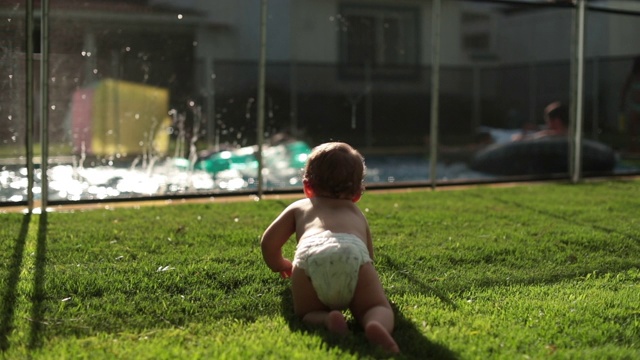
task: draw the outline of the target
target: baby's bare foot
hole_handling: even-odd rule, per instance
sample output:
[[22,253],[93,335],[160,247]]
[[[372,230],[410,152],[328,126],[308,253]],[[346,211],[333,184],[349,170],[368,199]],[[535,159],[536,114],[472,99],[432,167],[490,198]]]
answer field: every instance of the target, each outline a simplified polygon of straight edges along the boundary
[[397,344],[389,332],[379,323],[374,321],[367,324],[365,328],[365,334],[368,340],[372,343],[380,346],[386,351],[392,353],[400,353],[400,350]]
[[329,331],[336,333],[340,335],[347,335],[349,332],[348,326],[345,318],[342,312],[334,310],[329,313],[327,317],[327,322],[326,326]]

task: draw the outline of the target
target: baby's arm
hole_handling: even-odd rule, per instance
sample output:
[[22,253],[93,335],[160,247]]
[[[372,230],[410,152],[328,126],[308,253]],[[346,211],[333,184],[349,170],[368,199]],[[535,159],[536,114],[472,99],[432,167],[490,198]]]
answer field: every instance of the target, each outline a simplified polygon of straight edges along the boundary
[[271,224],[265,231],[261,240],[261,247],[264,260],[267,265],[272,271],[281,273],[282,277],[289,277],[292,269],[292,262],[283,257],[281,249],[295,231],[295,218],[292,206],[290,206],[281,213]]

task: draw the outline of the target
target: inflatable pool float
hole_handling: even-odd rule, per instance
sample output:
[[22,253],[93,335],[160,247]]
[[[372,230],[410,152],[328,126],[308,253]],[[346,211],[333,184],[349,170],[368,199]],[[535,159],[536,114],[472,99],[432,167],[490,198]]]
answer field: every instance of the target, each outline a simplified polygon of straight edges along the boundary
[[[257,150],[257,146],[249,146],[231,150],[227,150],[215,153],[197,162],[195,168],[203,170],[215,174],[222,171],[229,170],[250,171],[258,168],[258,162],[255,154]],[[304,167],[308,155],[311,151],[310,147],[304,142],[300,141],[295,141],[289,143],[272,146],[265,146],[263,151],[264,163],[264,167],[280,169],[285,168],[299,169]]]
[[[472,158],[470,166],[473,170],[490,174],[507,176],[564,173],[569,173],[569,141],[565,136],[500,143],[492,145],[480,151]],[[582,139],[582,172],[609,172],[613,170],[616,160],[614,151],[606,145],[592,140]]]

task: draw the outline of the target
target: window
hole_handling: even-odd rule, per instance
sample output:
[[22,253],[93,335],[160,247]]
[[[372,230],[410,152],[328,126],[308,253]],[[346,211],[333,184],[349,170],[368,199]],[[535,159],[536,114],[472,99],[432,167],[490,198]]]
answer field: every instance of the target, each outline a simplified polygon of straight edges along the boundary
[[340,9],[340,40],[340,72],[343,77],[352,78],[362,78],[367,76],[378,77],[409,77],[414,78],[418,74],[419,54],[418,29],[419,9],[415,7],[401,7],[369,6],[353,4],[341,4]]
[[468,53],[472,59],[490,59],[495,58],[493,40],[492,35],[493,21],[490,14],[470,11],[466,11],[461,14],[462,47],[464,51]]

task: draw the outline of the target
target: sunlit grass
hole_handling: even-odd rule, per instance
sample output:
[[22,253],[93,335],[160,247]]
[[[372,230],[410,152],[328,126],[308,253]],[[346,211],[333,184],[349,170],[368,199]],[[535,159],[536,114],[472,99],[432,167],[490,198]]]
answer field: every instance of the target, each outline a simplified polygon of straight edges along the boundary
[[[197,204],[35,215],[3,214],[0,232],[0,279],[3,313],[0,340],[5,358],[104,358],[189,359],[234,358],[290,358],[311,359],[378,358],[384,355],[368,345],[355,323],[353,336],[343,339],[305,326],[292,315],[288,283],[269,271],[260,258],[259,237],[266,226],[291,200],[269,200],[253,202]],[[635,358],[640,351],[640,255],[640,181],[612,181],[577,185],[542,185],[435,192],[426,191],[386,194],[366,194],[359,205],[370,221],[380,276],[397,313],[396,337],[404,353],[400,358],[454,358],[471,359],[502,358]],[[284,250],[291,257],[296,244],[289,243]]]

